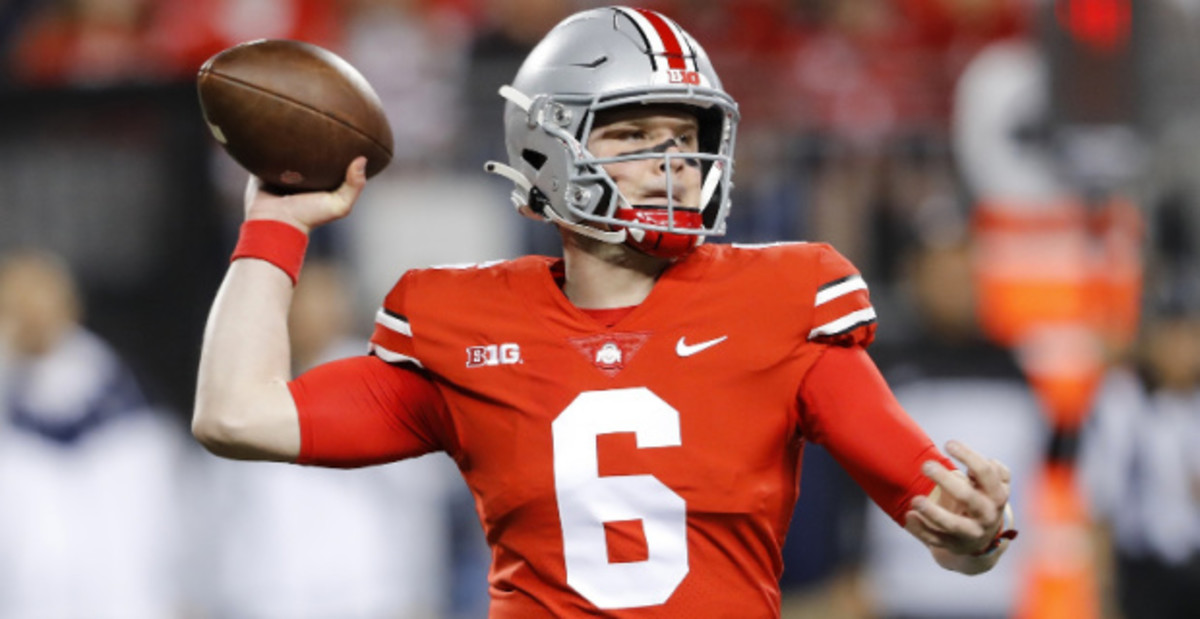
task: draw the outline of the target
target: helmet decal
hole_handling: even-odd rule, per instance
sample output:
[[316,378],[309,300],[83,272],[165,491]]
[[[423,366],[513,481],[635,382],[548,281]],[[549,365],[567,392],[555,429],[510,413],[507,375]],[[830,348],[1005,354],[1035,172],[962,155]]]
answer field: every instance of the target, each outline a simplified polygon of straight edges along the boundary
[[[695,70],[694,52],[683,37],[677,26],[658,13],[644,9],[632,9],[618,6],[617,10],[632,19],[642,33],[651,51],[652,69],[658,70],[656,57],[661,56],[667,60],[667,68],[679,70]],[[684,46],[688,47],[686,56],[684,50]]]
[[648,56],[656,83],[671,84],[691,84],[701,86],[709,86],[708,81],[697,69],[695,48],[679,26],[659,13],[644,9],[634,9],[623,7],[614,7],[623,15],[629,18],[638,29],[650,52]]

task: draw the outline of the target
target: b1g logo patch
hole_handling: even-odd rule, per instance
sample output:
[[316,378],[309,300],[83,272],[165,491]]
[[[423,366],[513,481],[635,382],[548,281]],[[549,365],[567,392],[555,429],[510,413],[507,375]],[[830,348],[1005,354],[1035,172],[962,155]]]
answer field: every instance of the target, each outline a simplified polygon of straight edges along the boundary
[[466,367],[470,368],[505,365],[521,364],[521,357],[519,345],[515,343],[505,343],[498,345],[494,344],[466,347],[467,356]]
[[694,71],[679,69],[668,69],[668,82],[674,84],[678,84],[701,85],[701,76],[698,72]]

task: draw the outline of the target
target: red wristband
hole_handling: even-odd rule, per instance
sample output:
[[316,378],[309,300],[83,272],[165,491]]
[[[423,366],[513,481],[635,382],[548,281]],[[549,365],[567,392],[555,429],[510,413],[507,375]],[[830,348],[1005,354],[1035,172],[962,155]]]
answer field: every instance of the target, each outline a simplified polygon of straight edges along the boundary
[[1013,540],[1018,536],[1018,532],[1015,528],[1015,517],[1010,503],[1006,503],[1003,512],[1003,521],[1000,529],[987,547],[973,555],[975,556],[985,556],[997,551],[1004,540]]
[[232,262],[241,258],[256,258],[268,262],[284,271],[291,279],[294,286],[298,279],[308,242],[308,236],[294,226],[275,220],[248,220],[242,224],[238,241],[230,260]]
[[1018,535],[1018,531],[1014,529],[1001,530],[984,549],[978,552],[974,553],[974,556],[986,556],[998,550],[1003,540],[1014,540]]

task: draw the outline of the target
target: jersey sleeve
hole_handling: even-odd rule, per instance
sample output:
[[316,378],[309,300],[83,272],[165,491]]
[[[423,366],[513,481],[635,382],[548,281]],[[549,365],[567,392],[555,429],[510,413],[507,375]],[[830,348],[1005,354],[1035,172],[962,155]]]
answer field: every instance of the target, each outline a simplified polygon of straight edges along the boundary
[[805,435],[824,447],[887,514],[902,526],[913,497],[930,494],[935,484],[921,473],[921,465],[928,459],[938,460],[951,471],[956,468],[934,445],[932,441],[902,408],[865,350],[860,347],[829,346],[806,375],[800,391],[801,422]]
[[809,341],[844,346],[868,346],[874,339],[876,327],[876,313],[870,301],[867,284],[853,264],[830,246],[824,245],[818,255],[815,273],[816,291],[813,303],[813,321],[807,336]]
[[416,351],[416,343],[410,321],[408,304],[411,290],[414,285],[414,272],[410,271],[401,278],[385,298],[383,303],[376,313],[374,328],[370,341],[370,353],[391,364],[408,364],[420,368],[424,366]]
[[299,376],[288,385],[299,414],[301,449],[296,463],[344,468],[363,466],[405,459],[441,449],[456,454],[446,403],[431,379],[424,373],[409,367],[397,367],[370,356],[361,356],[323,364]]

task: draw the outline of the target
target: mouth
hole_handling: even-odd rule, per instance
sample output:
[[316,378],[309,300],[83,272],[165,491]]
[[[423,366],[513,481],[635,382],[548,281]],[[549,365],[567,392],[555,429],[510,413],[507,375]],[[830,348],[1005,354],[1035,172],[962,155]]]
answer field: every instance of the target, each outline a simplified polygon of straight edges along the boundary
[[642,193],[640,199],[635,202],[637,204],[667,207],[669,203],[675,208],[691,210],[698,210],[698,207],[684,203],[684,196],[682,192],[676,192],[669,194],[664,190],[651,190]]

